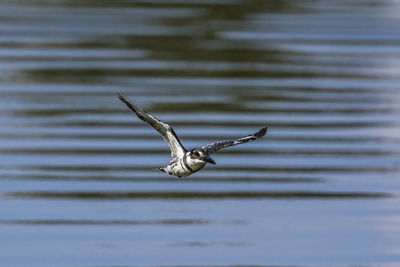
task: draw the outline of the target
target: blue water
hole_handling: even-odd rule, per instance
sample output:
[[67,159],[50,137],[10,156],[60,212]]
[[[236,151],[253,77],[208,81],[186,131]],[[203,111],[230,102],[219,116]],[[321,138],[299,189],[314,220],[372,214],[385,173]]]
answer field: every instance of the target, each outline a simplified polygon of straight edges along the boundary
[[[399,194],[400,184],[400,60],[400,4],[396,1],[238,1],[162,0],[140,1],[6,1],[0,4],[0,266],[397,266],[400,262]],[[169,162],[169,149],[158,133],[131,113],[117,98],[116,92],[122,92],[129,100],[172,125],[187,149],[221,140],[245,136],[267,125],[269,129],[265,137],[257,141],[219,151],[212,156],[218,165],[210,166],[187,178],[180,179],[152,170]]]

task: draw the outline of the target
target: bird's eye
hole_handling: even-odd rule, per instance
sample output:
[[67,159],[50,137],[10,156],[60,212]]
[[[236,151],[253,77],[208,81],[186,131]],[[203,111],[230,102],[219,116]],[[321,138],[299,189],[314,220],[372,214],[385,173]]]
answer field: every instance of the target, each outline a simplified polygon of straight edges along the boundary
[[199,156],[199,152],[195,151],[197,152],[194,152],[195,157],[196,156]]

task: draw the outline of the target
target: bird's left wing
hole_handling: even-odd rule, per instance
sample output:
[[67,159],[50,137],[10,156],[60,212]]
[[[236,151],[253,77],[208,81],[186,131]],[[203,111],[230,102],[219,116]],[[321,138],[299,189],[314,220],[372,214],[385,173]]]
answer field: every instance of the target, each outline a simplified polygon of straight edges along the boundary
[[139,108],[132,104],[123,97],[122,94],[118,93],[119,99],[123,102],[142,120],[146,122],[152,126],[156,130],[161,134],[168,144],[170,148],[172,157],[178,156],[178,157],[183,155],[187,152],[179,140],[179,139],[174,131],[171,126],[159,120],[153,116],[147,113],[143,110]]
[[204,150],[209,154],[210,154],[218,150],[223,148],[240,144],[246,143],[250,141],[253,141],[264,136],[265,135],[267,131],[267,127],[264,127],[261,129],[256,133],[234,140],[221,141],[206,145],[200,148]]

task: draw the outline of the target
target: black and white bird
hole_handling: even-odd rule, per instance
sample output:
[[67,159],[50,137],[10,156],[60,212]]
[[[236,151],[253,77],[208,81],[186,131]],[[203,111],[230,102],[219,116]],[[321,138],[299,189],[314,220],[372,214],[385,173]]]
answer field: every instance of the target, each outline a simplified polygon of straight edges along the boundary
[[234,140],[221,141],[213,143],[197,148],[188,151],[184,148],[175,132],[170,125],[163,122],[134,105],[125,99],[122,94],[118,93],[119,99],[123,102],[142,120],[149,124],[161,134],[170,147],[172,160],[165,167],[157,168],[157,170],[180,177],[184,176],[188,176],[202,169],[207,163],[216,164],[214,160],[210,156],[211,153],[223,148],[253,141],[265,135],[267,131],[267,127],[263,127],[256,133]]

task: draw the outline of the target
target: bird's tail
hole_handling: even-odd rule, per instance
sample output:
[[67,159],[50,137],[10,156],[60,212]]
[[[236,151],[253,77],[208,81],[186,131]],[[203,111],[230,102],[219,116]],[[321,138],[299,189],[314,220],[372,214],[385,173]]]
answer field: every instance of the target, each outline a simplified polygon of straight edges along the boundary
[[159,168],[154,168],[153,170],[164,172],[166,173],[167,172],[165,167],[161,167]]

